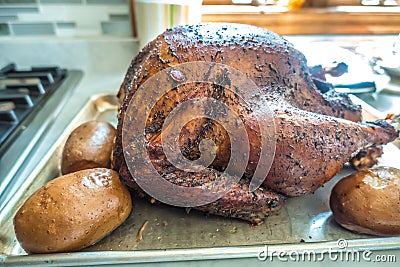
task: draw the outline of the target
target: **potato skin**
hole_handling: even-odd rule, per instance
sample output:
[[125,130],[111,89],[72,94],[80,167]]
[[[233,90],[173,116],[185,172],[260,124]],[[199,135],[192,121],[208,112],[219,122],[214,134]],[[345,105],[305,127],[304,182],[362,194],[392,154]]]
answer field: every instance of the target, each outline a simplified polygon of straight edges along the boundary
[[97,242],[124,222],[131,212],[132,206],[131,197],[129,191],[119,180],[118,173],[112,170],[103,168],[98,168],[80,171],[62,176],[49,182],[36,191],[19,209],[14,218],[14,228],[18,241],[27,253],[44,253],[76,251],[91,245]]
[[374,235],[387,236],[391,236],[400,235],[400,170],[390,167],[378,167],[356,172],[344,178],[337,183],[332,190],[330,198],[330,205],[334,218],[342,227],[355,232]]
[[72,131],[67,140],[64,146],[61,159],[61,170],[62,174],[66,174],[85,169],[102,167],[107,168],[111,168],[111,155],[113,150],[116,134],[116,130],[110,123],[101,121],[89,121],[82,124]]

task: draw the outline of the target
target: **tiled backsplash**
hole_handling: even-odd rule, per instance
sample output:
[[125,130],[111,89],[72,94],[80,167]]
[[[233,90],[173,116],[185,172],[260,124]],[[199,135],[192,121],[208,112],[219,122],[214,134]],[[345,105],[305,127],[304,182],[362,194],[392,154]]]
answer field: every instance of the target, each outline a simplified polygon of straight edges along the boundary
[[0,0],[0,36],[10,36],[14,37],[23,36],[76,36],[80,37],[85,36],[112,35],[123,36],[132,36],[131,22],[129,11],[129,0]]

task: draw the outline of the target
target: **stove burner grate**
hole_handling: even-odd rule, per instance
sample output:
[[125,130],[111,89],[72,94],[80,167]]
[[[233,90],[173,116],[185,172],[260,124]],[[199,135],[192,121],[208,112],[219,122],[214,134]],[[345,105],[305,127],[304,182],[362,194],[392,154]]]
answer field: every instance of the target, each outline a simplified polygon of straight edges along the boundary
[[15,137],[24,129],[28,126],[30,122],[48,99],[53,93],[60,86],[67,75],[67,70],[54,66],[43,66],[33,67],[27,70],[18,70],[16,64],[12,63],[0,69],[0,155],[12,142]]

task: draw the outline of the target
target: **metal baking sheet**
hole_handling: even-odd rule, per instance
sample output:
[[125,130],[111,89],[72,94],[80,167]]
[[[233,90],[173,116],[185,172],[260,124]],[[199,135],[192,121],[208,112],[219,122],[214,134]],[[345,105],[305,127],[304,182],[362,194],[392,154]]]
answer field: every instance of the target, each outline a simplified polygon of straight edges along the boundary
[[[116,127],[117,99],[111,95],[98,95],[91,98],[85,107],[43,158],[43,164],[39,164],[26,180],[7,207],[0,212],[0,263],[26,265],[24,264],[53,265],[90,265],[172,261],[257,257],[267,244],[271,250],[280,251],[296,250],[300,252],[311,249],[317,253],[336,246],[337,240],[345,239],[349,248],[360,248],[373,250],[400,249],[400,237],[377,238],[372,236],[355,234],[338,226],[333,219],[328,202],[332,186],[342,177],[352,172],[351,168],[345,168],[333,179],[313,194],[288,199],[280,211],[272,215],[261,225],[253,226],[244,221],[216,216],[208,216],[196,211],[159,204],[153,204],[141,199],[133,199],[133,212],[124,223],[101,241],[79,252],[42,255],[27,255],[20,246],[15,237],[12,222],[14,215],[18,209],[29,196],[46,182],[60,175],[60,157],[63,145],[70,131],[85,121],[96,119],[110,122]],[[384,155],[379,164],[400,167],[395,159],[400,158],[400,150],[395,146],[391,144],[384,147]],[[145,221],[149,222],[144,231],[142,240],[137,241],[136,234]],[[378,114],[369,106],[364,111],[364,115],[372,119]]]

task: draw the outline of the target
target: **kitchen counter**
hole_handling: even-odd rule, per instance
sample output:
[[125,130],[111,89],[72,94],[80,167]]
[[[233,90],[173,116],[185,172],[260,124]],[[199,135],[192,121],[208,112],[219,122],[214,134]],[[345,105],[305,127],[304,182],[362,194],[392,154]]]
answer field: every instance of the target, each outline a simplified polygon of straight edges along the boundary
[[[84,72],[84,76],[70,98],[66,102],[54,123],[50,126],[29,155],[30,160],[24,163],[21,168],[16,172],[16,176],[24,177],[28,171],[37,166],[40,160],[50,147],[65,130],[76,115],[94,94],[105,93],[116,94],[131,60],[137,54],[137,40],[128,38],[113,39],[109,38],[69,39],[47,39],[37,38],[32,40],[28,38],[16,40],[11,39],[0,42],[0,50],[2,54],[0,58],[0,65],[14,61],[20,66],[28,66],[38,64],[53,64],[72,69],[79,69]],[[329,43],[345,47],[356,46],[362,48],[364,44],[375,49],[386,49],[394,36],[289,36],[288,40],[305,48],[310,41],[322,44]],[[256,258],[228,259],[210,260],[205,256],[203,261],[166,262],[158,264],[164,266],[264,266],[272,262],[268,261],[261,261]],[[369,99],[369,103],[384,112],[400,112],[398,104],[400,97],[395,95],[389,95],[382,93],[362,96],[364,100]],[[293,262],[274,259],[273,263],[277,265],[300,264],[306,266],[322,266],[322,262]],[[388,250],[376,251],[374,255],[393,255],[400,261],[400,250]],[[345,262],[345,265],[358,266],[377,263],[361,261]],[[343,262],[330,260],[326,257],[323,264],[334,264],[338,262],[343,265]],[[141,264],[139,266],[157,266],[153,263]],[[24,54],[28,46],[33,54]],[[76,260],[77,265],[90,264],[90,262],[79,263],[79,259]],[[130,260],[126,258],[116,259],[116,263],[120,260]],[[381,84],[387,83],[387,77]],[[185,258],[190,260],[190,254]]]

